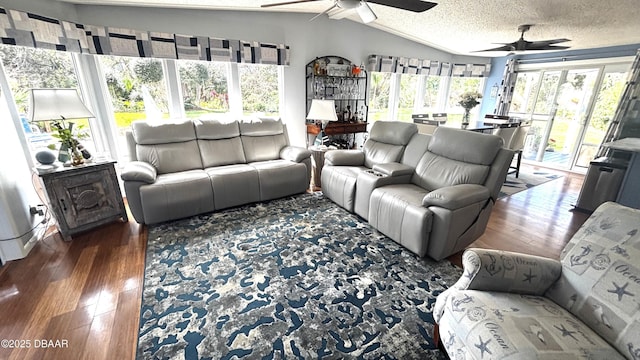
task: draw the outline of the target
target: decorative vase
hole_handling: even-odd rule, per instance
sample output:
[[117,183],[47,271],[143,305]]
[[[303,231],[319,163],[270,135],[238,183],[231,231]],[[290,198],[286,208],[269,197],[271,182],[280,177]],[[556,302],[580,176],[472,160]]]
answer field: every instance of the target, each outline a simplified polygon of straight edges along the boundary
[[58,161],[59,161],[64,164],[65,163],[71,160],[71,158],[68,146],[62,144],[59,150],[58,155]]
[[465,109],[465,112],[463,116],[462,123],[463,125],[467,125],[469,124],[470,114],[470,109]]

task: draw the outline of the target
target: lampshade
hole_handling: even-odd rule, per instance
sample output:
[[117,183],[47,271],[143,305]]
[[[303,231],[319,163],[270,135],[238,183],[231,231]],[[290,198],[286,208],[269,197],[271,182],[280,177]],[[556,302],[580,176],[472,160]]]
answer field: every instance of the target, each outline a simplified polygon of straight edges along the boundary
[[333,121],[338,121],[337,115],[335,109],[335,104],[334,100],[327,100],[313,99],[307,118],[313,120],[320,120],[324,122]]
[[95,117],[84,104],[80,98],[76,89],[30,89],[30,100],[29,117],[30,121],[62,120]]

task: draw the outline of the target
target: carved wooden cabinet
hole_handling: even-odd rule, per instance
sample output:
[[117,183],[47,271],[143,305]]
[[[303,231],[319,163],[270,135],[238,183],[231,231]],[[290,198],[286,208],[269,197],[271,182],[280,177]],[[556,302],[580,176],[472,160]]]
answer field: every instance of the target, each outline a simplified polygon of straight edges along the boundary
[[115,160],[106,162],[90,163],[82,166],[61,168],[54,171],[39,174],[45,191],[49,200],[50,206],[57,220],[60,233],[65,240],[70,240],[72,235],[120,219],[126,222],[128,220],[114,166]]

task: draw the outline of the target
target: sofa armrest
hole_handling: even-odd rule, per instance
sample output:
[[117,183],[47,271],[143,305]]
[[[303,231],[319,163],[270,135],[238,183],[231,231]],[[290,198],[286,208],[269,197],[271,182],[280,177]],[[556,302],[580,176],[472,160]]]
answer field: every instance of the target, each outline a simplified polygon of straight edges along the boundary
[[450,186],[437,189],[425,195],[422,201],[423,206],[427,207],[432,206],[436,206],[452,210],[458,209],[472,204],[488,200],[490,197],[489,189],[481,185],[473,184],[460,184],[458,185]]
[[471,248],[466,250],[463,256],[463,262],[464,274],[454,286],[459,289],[507,292],[530,295],[543,295],[550,286],[557,281],[560,276],[562,269],[560,261],[533,255],[490,249]]
[[325,153],[325,165],[344,166],[360,166],[364,165],[365,156],[363,152],[359,150],[333,150]]
[[436,323],[440,321],[448,298],[453,290],[473,290],[515,293],[525,295],[534,295],[541,296],[559,279],[562,269],[560,261],[533,255],[490,249],[471,248],[464,251],[462,260],[464,271],[456,283],[437,297],[433,312]]
[[280,157],[283,159],[299,163],[305,159],[310,158],[311,152],[307,149],[302,147],[292,146],[285,146],[280,152]]
[[134,161],[127,163],[121,173],[122,180],[127,181],[135,181],[147,183],[151,184],[156,181],[157,173],[156,169],[151,165],[145,162],[139,161]]
[[389,163],[377,164],[373,166],[372,170],[376,172],[380,173],[384,175],[393,177],[407,175],[412,175],[414,171],[413,167],[403,164],[395,162]]

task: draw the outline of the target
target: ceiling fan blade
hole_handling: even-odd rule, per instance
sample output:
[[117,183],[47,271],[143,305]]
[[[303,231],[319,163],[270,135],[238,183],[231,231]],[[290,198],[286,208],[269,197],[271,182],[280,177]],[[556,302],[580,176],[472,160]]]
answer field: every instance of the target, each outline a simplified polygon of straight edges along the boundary
[[321,13],[318,14],[309,20],[310,21],[312,21],[321,16],[328,13],[333,9],[337,7],[337,4],[334,4],[334,5],[327,9]]
[[437,3],[430,2],[426,1],[416,0],[367,0],[368,2],[400,9],[415,12],[422,12],[430,9],[437,5]]
[[524,50],[561,50],[571,48],[568,46],[559,46],[543,44],[531,43],[533,44],[528,45],[526,49]]
[[514,46],[510,44],[505,44],[505,45],[500,47],[482,50],[472,51],[474,52],[478,52],[497,51],[514,51],[516,50]]
[[300,3],[311,2],[320,1],[318,0],[298,0],[294,1],[291,1],[275,3],[266,4],[262,4],[261,6],[262,8],[273,7],[278,6],[295,4]]
[[534,41],[531,43],[538,44],[544,44],[549,45],[554,44],[571,41],[570,39],[563,38],[561,39],[555,39],[538,41]]
[[377,18],[376,14],[373,11],[369,6],[366,1],[362,1],[360,6],[357,9],[358,14],[360,17],[363,23],[369,23],[376,20]]

